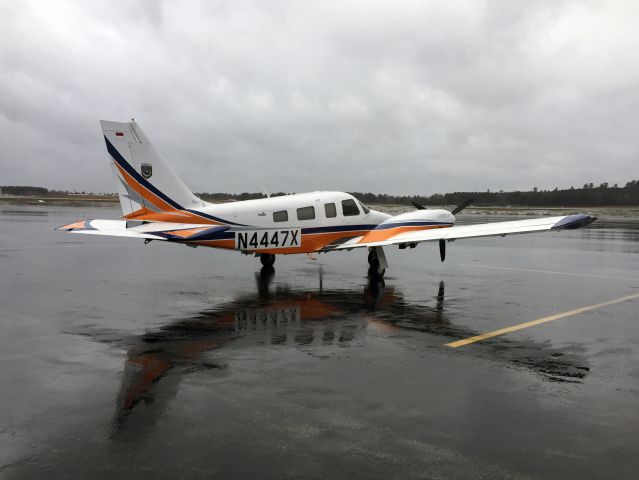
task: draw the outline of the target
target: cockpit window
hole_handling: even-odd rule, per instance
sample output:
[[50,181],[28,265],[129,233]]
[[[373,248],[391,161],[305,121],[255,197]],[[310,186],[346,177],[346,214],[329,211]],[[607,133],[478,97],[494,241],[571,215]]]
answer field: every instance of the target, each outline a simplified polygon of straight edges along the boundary
[[370,209],[364,204],[362,202],[358,201],[358,202],[364,213],[365,214],[366,214],[370,213]]
[[343,215],[346,216],[356,216],[360,214],[359,210],[355,201],[355,200],[352,199],[342,200],[342,207]]

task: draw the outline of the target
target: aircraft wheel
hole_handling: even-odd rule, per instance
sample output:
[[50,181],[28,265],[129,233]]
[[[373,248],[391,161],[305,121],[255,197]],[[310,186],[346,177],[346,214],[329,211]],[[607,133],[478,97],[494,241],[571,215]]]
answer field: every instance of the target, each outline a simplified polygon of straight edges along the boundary
[[373,298],[378,299],[383,292],[385,287],[385,282],[383,278],[378,277],[374,277],[369,274],[368,281],[368,287],[369,291]]
[[371,259],[370,257],[369,260],[369,264],[371,269],[379,270],[379,261],[377,257],[375,256]]
[[270,254],[264,253],[260,255],[260,259],[263,266],[267,267],[271,267],[274,265],[275,261],[275,254]]
[[368,271],[368,275],[369,279],[374,280],[379,280],[383,278],[385,274],[385,269],[380,272],[378,266],[379,265],[375,266],[371,266]]
[[371,267],[379,268],[379,261],[376,252],[373,248],[369,248],[368,258],[368,262]]
[[378,279],[382,279],[385,273],[385,269],[380,272],[379,268],[380,266],[380,262],[377,253],[374,248],[369,249],[368,260],[369,266],[368,274],[369,278]]

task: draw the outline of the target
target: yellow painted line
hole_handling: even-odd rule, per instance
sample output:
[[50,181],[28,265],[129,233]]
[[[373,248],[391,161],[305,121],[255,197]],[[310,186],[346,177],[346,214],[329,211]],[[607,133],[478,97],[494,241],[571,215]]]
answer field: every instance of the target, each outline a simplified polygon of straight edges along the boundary
[[443,346],[456,348],[484,340],[534,326],[575,315],[607,306],[639,298],[639,293],[638,293],[593,305],[582,307],[569,311],[541,318],[536,320],[523,323],[489,332],[468,338],[448,343]]
[[532,269],[485,265],[461,264],[460,266],[475,268],[479,268],[500,270],[517,271],[537,273],[553,274],[571,276],[575,276],[595,278],[639,281],[638,278],[599,275],[595,274],[590,274],[567,272],[555,271]]

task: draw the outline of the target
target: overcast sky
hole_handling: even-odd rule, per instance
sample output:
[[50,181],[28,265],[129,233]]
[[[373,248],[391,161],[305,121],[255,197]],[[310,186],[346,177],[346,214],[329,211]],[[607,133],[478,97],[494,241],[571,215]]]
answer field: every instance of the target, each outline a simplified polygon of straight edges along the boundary
[[336,190],[426,194],[464,190],[554,188],[603,181],[622,184],[639,176],[639,2],[635,1],[375,1],[129,1],[0,1],[0,185],[21,184],[92,191],[115,191],[98,120],[104,119],[125,121],[133,117],[187,183],[196,191],[261,191],[260,182],[270,191]]

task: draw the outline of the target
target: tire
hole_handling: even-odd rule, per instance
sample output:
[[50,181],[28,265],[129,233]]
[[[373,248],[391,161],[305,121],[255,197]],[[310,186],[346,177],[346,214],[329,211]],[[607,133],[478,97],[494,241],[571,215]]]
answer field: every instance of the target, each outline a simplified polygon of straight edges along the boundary
[[263,266],[267,267],[271,267],[274,265],[275,261],[275,255],[273,254],[268,254],[264,253],[260,255],[260,260]]
[[376,253],[374,249],[370,249],[368,255],[368,262],[371,267],[373,267],[377,268],[379,265],[379,261]]
[[376,267],[371,266],[368,270],[368,275],[369,279],[375,280],[379,280],[383,278],[385,274],[385,270],[379,271],[378,266]]
[[371,269],[378,270],[379,268],[379,261],[377,257],[375,256],[374,258],[370,259],[369,260],[369,264]]
[[385,270],[379,271],[380,264],[379,259],[375,250],[370,248],[368,256],[368,261],[369,265],[368,276],[371,278],[381,279],[384,276]]

